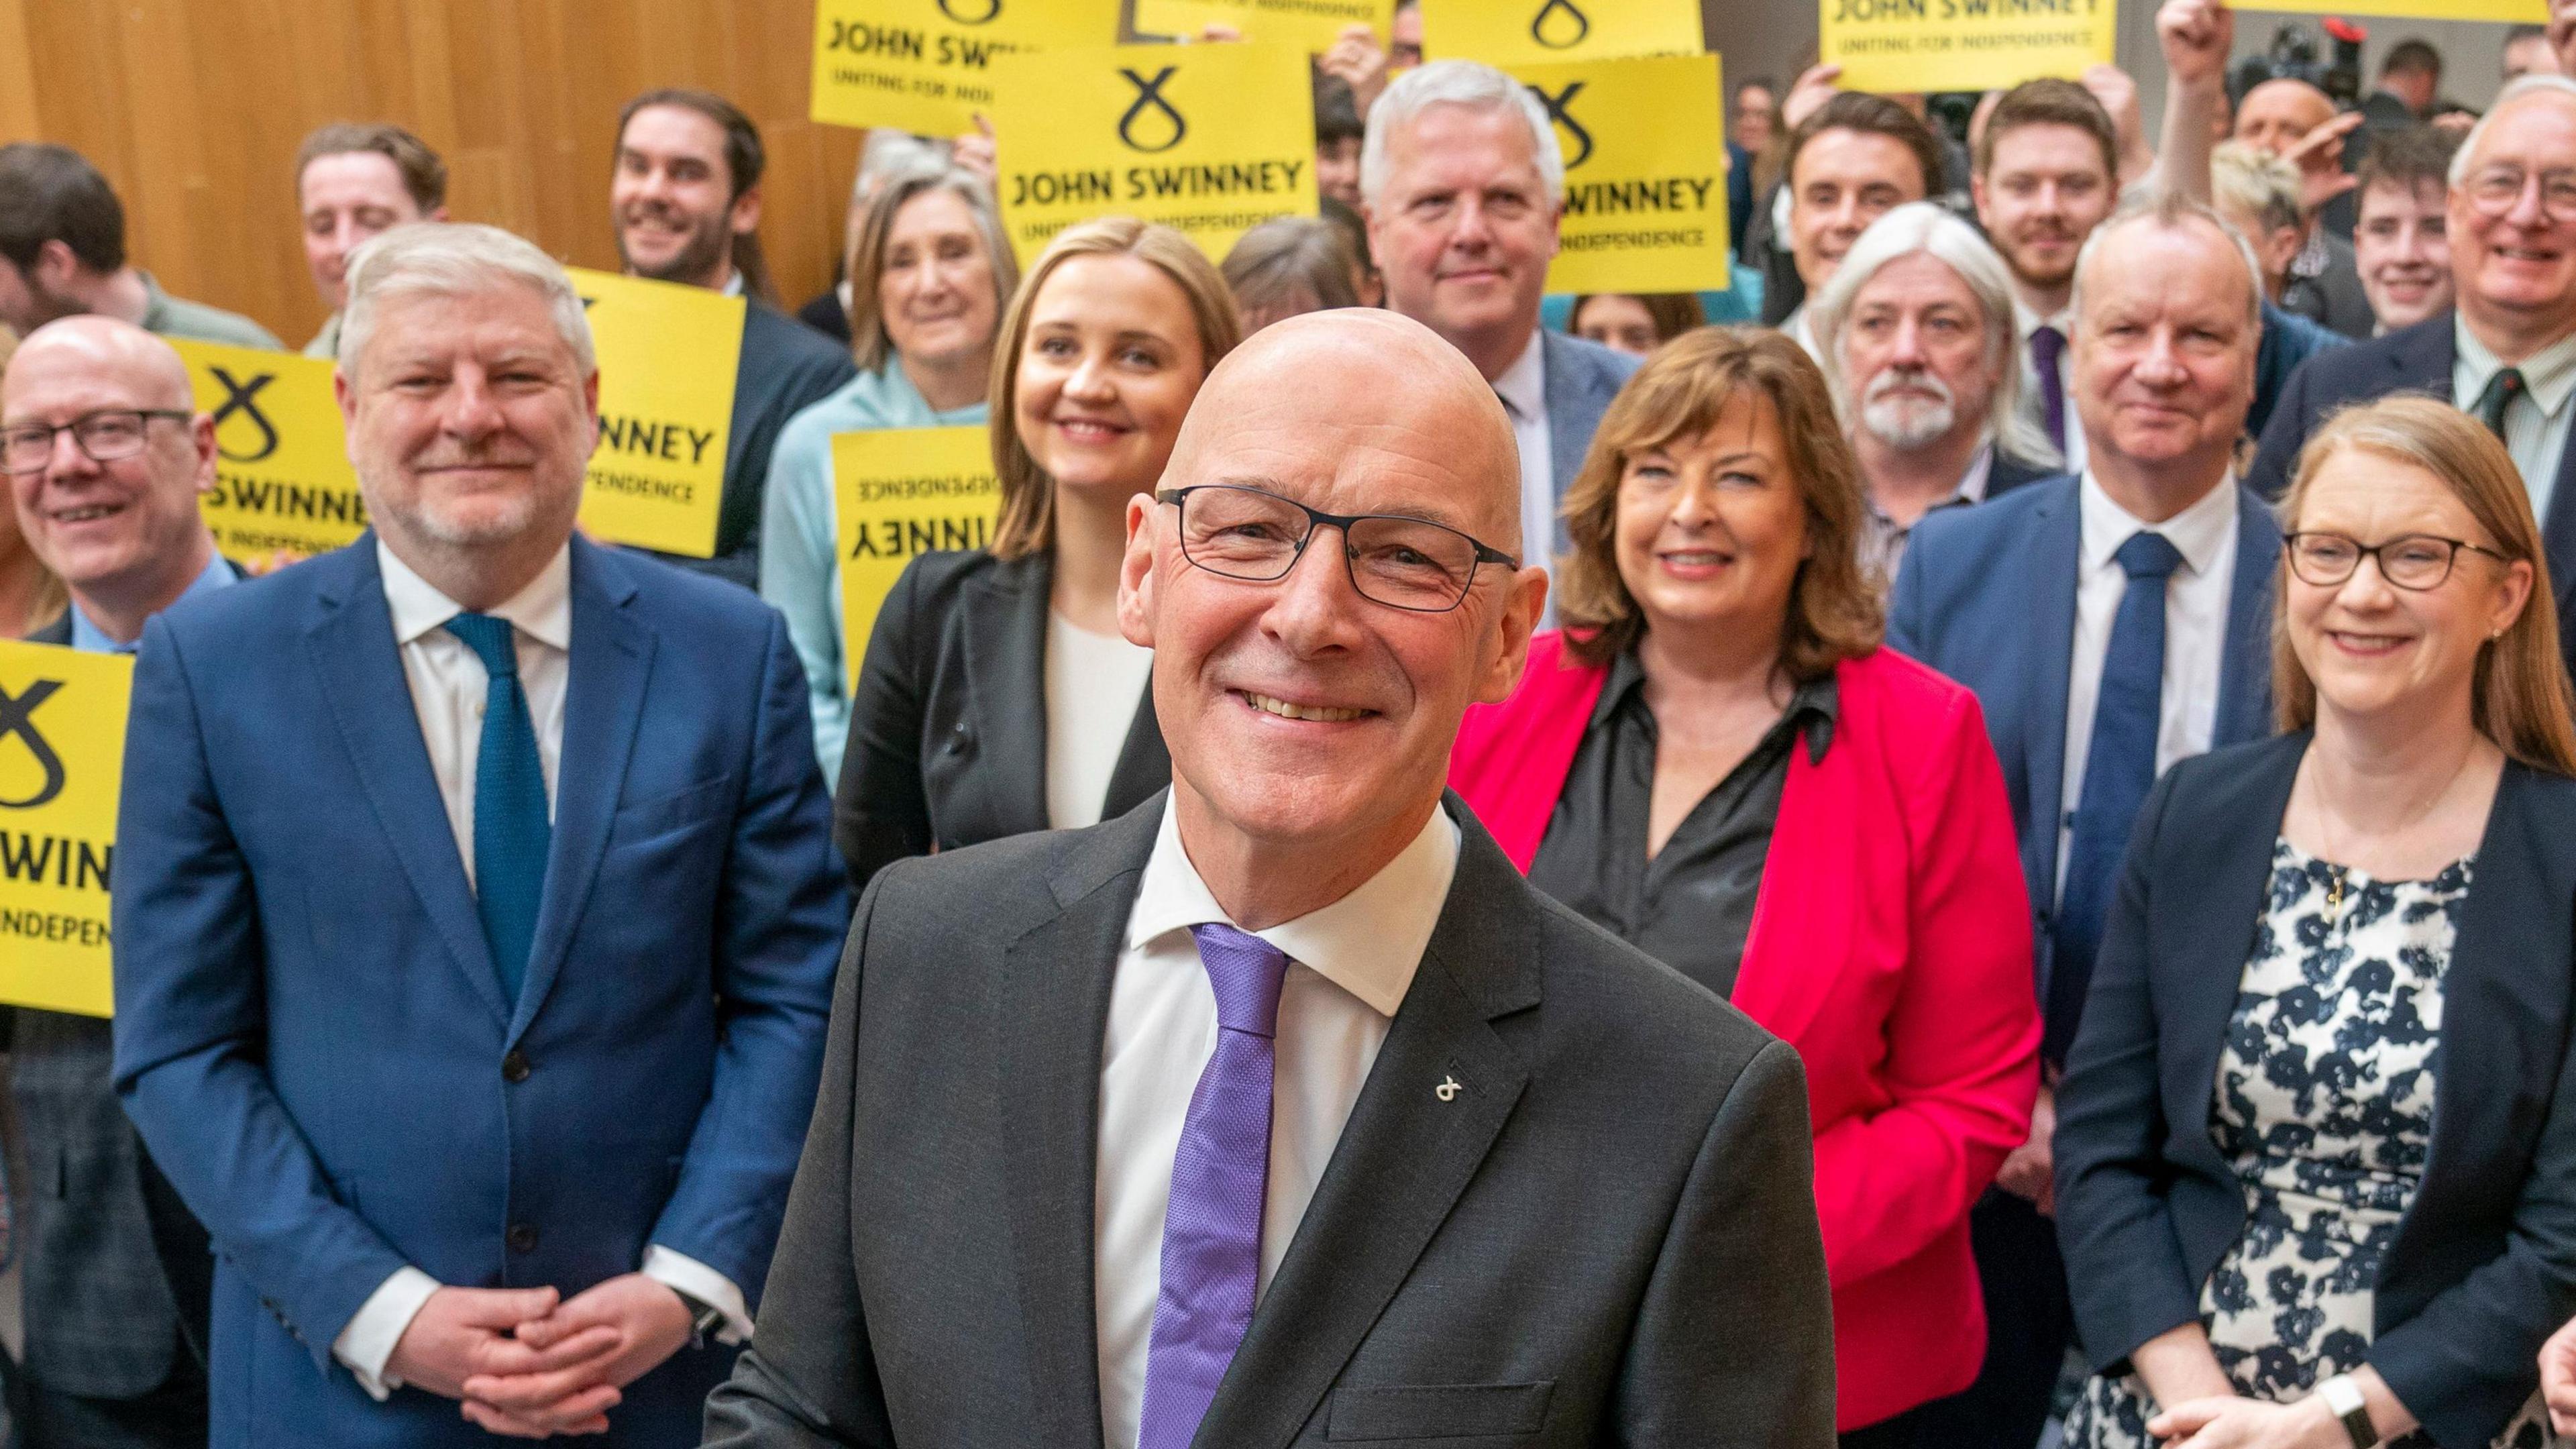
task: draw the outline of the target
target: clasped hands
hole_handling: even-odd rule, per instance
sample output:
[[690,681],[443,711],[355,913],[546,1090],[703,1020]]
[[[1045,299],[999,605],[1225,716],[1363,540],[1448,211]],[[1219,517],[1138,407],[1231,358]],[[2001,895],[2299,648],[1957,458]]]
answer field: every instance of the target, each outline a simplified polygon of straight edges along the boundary
[[614,1277],[566,1300],[553,1288],[490,1290],[442,1286],[429,1297],[404,1332],[386,1363],[386,1374],[419,1389],[462,1401],[462,1417],[495,1434],[532,1438],[604,1432],[625,1386],[657,1366],[690,1341],[693,1314],[670,1287],[639,1272]]

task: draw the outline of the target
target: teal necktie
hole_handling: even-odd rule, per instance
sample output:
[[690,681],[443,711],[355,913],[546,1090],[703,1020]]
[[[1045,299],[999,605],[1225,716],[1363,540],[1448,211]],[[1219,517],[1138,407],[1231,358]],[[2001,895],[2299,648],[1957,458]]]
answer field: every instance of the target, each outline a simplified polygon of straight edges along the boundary
[[505,618],[462,612],[444,626],[480,658],[489,676],[474,786],[473,846],[478,912],[505,998],[515,1006],[526,973],[544,883],[551,833],[543,773],[531,717],[518,673],[512,626]]

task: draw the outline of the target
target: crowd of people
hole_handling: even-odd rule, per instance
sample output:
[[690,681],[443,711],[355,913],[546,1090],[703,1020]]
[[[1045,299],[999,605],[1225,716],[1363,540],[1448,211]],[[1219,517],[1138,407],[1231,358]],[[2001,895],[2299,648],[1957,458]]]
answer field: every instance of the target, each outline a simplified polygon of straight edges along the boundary
[[[396,125],[326,125],[297,154],[293,189],[368,533],[315,558],[225,559],[200,512],[220,451],[172,338],[279,347],[256,322],[169,294],[129,258],[114,189],[67,147],[0,146],[0,636],[134,659],[113,872],[114,1019],[8,1007],[4,1223],[24,1332],[0,1366],[16,1446],[429,1445],[577,1433],[635,1445],[1731,1444],[1889,1449],[2540,1449],[2576,1418],[2576,20],[2513,32],[2492,104],[2456,105],[2431,46],[2389,45],[2365,97],[2297,66],[2241,67],[2225,0],[2162,0],[2159,134],[2112,68],[1944,104],[1841,90],[1830,67],[1730,97],[1735,280],[1706,294],[1547,296],[1565,169],[1547,109],[1499,69],[1424,53],[1411,0],[1388,38],[1349,32],[1314,69],[1320,213],[1256,226],[1220,260],[1167,226],[1109,215],[1015,257],[993,195],[1009,135],[867,138],[836,285],[789,312],[760,255],[761,136],[720,96],[654,89],[618,114],[608,207],[627,272],[747,298],[713,557],[612,548],[576,528],[601,371],[566,272],[532,242],[451,214],[440,156]],[[914,556],[860,638],[845,637],[836,437],[981,427],[1001,496],[987,547]]]

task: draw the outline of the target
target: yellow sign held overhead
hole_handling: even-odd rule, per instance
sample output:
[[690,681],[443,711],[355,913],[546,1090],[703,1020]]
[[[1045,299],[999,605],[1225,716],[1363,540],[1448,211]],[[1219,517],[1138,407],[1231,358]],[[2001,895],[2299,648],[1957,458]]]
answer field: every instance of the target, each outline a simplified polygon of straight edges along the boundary
[[1558,254],[1549,267],[1549,292],[1681,292],[1724,289],[1729,285],[1727,187],[1720,58],[1712,55],[1640,57],[1510,68],[1548,110],[1564,155],[1566,196]]
[[1006,231],[1025,264],[1068,225],[1105,215],[1130,215],[1176,227],[1219,259],[1247,229],[1278,216],[1311,216],[1318,210],[1309,65],[1305,52],[1287,45],[1217,44],[1070,49],[1005,58],[994,67],[1006,85],[997,121],[1000,143],[998,187]]
[[2547,0],[2257,0],[2237,8],[2244,11],[2273,11],[2330,14],[2352,17],[2381,17],[2510,22],[2545,24],[2549,18]]
[[196,407],[214,417],[218,453],[216,487],[200,504],[221,553],[246,565],[263,566],[285,555],[288,561],[338,548],[354,541],[367,526],[366,512],[346,449],[342,418],[332,392],[333,362],[278,352],[171,338],[188,369]]
[[1705,50],[1699,4],[1673,0],[1423,0],[1424,50],[1435,57],[1472,59],[1503,67],[1630,56],[1699,54]]
[[990,65],[1001,55],[1073,45],[1109,45],[1119,38],[1119,0],[817,0],[810,114],[815,121],[858,127],[884,126],[931,135],[957,135],[970,129],[975,112],[992,112],[997,101]]
[[590,461],[579,519],[584,529],[602,540],[703,559],[714,554],[746,307],[744,299],[700,288],[568,267],[588,314],[599,366],[600,441]]
[[0,640],[0,1003],[104,1017],[112,1010],[109,885],[133,665],[130,655],[84,653],[55,646]]
[[1136,28],[1143,33],[1195,38],[1210,24],[1230,26],[1248,41],[1294,44],[1316,54],[1331,48],[1347,25],[1366,25],[1383,44],[1391,25],[1395,0],[1136,0]]
[[832,438],[844,655],[853,696],[875,619],[909,560],[925,552],[987,547],[1001,499],[985,427],[960,426],[844,433]]
[[1820,0],[1822,63],[1842,66],[1841,87],[1881,93],[2000,90],[2040,76],[2075,77],[2091,66],[2113,61],[2117,27],[2117,0]]

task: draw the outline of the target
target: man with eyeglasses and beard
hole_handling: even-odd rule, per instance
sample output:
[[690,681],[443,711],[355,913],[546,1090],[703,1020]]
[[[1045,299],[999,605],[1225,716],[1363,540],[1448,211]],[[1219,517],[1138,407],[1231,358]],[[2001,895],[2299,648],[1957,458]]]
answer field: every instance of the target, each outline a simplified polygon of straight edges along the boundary
[[2576,482],[2568,481],[2570,424],[2576,398],[2576,79],[2536,74],[2510,84],[2451,161],[2446,207],[2454,305],[2429,319],[2357,347],[2317,356],[2294,375],[2265,431],[2247,482],[2268,496],[2277,496],[2313,430],[2340,407],[2401,391],[2430,392],[2478,418],[2502,438],[2524,480],[2542,525],[2562,620],[2562,649],[2576,638],[2576,593]]
[[747,305],[726,454],[715,553],[710,560],[660,554],[665,560],[756,588],[759,520],[772,449],[788,418],[852,381],[857,369],[846,348],[781,312],[757,237],[765,154],[758,129],[746,114],[722,97],[698,90],[662,88],[630,100],[620,115],[611,188],[612,221],[625,273],[742,296]]

